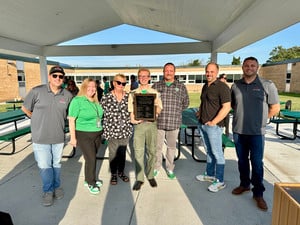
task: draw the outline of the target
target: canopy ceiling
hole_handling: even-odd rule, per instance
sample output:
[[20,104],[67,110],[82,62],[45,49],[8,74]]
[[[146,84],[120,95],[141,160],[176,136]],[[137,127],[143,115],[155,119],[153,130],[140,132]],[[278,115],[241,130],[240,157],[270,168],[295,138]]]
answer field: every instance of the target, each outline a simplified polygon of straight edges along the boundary
[[[300,21],[300,0],[227,0],[223,1],[217,0],[84,0],[0,0],[0,53],[31,57],[42,56],[93,56],[116,55],[137,55],[195,53],[216,53],[221,52],[230,53],[290,26]],[[196,41],[191,43],[161,44],[109,45],[77,46],[56,46],[61,43],[122,24],[126,24],[193,39]]]

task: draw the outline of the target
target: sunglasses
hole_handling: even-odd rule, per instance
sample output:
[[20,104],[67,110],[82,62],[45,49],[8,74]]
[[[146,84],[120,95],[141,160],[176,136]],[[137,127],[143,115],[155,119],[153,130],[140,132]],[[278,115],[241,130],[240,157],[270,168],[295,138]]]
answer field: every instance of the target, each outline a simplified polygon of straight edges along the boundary
[[122,85],[122,86],[126,86],[127,83],[125,81],[124,83],[119,81],[114,81],[119,85],[123,84]]
[[59,77],[59,79],[63,79],[65,77],[62,75],[52,74],[52,77],[55,78]]

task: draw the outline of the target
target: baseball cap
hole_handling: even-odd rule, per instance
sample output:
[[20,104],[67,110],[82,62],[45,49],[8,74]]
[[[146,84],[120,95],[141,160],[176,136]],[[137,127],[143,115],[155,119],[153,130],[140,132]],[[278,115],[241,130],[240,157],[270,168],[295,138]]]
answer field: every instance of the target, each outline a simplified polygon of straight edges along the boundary
[[54,66],[50,69],[49,74],[52,74],[56,72],[63,73],[61,74],[65,75],[64,69],[62,67],[58,66]]

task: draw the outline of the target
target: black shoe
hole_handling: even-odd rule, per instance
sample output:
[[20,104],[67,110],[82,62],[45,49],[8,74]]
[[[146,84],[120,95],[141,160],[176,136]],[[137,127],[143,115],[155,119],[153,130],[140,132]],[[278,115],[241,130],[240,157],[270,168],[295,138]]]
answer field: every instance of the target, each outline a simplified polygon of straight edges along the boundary
[[140,190],[140,189],[143,184],[144,183],[140,181],[136,181],[133,187],[133,190],[137,190],[136,191]]
[[157,183],[155,179],[153,178],[151,179],[149,179],[149,184],[150,182],[151,187],[157,187]]

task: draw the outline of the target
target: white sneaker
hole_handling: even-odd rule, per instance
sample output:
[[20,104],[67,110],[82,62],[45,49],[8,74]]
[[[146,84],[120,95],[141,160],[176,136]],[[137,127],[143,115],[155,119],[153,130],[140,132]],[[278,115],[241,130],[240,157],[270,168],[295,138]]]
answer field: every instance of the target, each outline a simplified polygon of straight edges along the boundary
[[209,191],[214,192],[218,192],[220,190],[225,188],[226,186],[227,185],[223,182],[218,182],[220,181],[216,179],[208,188]]
[[213,182],[217,179],[216,178],[212,176],[208,176],[206,172],[202,175],[197,175],[196,178],[198,181],[204,181]]

